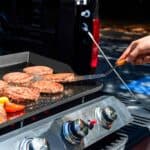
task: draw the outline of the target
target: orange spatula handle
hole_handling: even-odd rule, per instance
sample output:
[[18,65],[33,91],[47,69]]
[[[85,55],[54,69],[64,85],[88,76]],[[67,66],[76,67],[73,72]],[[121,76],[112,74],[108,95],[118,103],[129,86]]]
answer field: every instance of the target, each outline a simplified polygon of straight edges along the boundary
[[126,64],[126,60],[124,59],[119,59],[121,60],[117,60],[115,64],[117,65],[115,66],[121,66]]

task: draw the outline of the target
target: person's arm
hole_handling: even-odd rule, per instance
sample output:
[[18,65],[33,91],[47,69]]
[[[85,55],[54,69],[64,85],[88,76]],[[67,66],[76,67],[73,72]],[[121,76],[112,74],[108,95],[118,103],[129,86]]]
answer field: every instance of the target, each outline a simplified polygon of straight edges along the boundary
[[144,37],[135,41],[132,42],[121,56],[119,59],[119,60],[124,59],[126,59],[126,61],[131,63],[134,64],[139,65],[147,63],[150,63],[150,36],[145,36],[147,37]]

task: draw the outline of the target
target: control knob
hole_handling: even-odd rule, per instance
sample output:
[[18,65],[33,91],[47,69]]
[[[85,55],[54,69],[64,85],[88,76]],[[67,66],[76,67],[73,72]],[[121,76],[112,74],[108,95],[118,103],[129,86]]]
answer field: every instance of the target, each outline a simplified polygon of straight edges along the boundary
[[63,130],[62,128],[64,138],[70,143],[73,144],[80,144],[83,138],[87,135],[88,135],[89,129],[91,129],[95,126],[93,125],[97,123],[96,122],[95,120],[90,121],[87,123],[85,122],[81,119],[77,119],[73,121],[68,121],[63,124]]
[[117,118],[117,114],[114,108],[110,106],[106,107],[102,110],[102,123],[103,127],[107,128],[105,129],[110,129],[111,128],[113,123]]
[[102,126],[107,129],[110,129],[111,128],[113,123],[117,118],[117,114],[114,108],[110,106],[108,106],[102,109],[100,107],[96,108],[95,112],[96,114],[97,119]]
[[49,146],[48,145],[47,140],[44,138],[27,138],[27,137],[23,139],[19,145],[19,150],[50,150]]

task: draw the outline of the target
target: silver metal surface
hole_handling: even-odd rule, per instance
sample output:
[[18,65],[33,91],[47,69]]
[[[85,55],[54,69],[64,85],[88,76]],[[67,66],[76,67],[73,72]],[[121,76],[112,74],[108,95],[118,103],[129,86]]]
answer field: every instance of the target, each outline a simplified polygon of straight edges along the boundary
[[[17,150],[17,149],[22,141],[27,137],[34,138],[46,138],[47,141],[50,146],[50,149],[55,150],[67,150],[79,150],[84,148],[82,147],[87,147],[92,144],[110,134],[129,123],[132,121],[132,117],[127,109],[124,104],[122,104],[119,100],[114,97],[109,97],[103,96],[105,97],[100,97],[91,101],[76,107],[70,109],[61,113],[50,117],[27,126],[17,130],[9,133],[0,137],[0,148],[3,150]],[[81,119],[86,122],[93,119],[97,120],[97,124],[93,127],[83,139],[81,143],[82,144],[71,145],[62,135],[62,127],[64,123],[71,120],[72,121],[77,119]],[[99,110],[103,110],[103,109],[108,107],[111,106],[115,111],[117,115],[117,119],[113,122],[111,128],[109,129],[105,129],[97,117],[96,113],[96,109],[99,108]]]
[[[87,147],[96,141],[99,140],[115,131],[120,128],[132,121],[132,118],[130,114],[124,104],[120,103],[117,99],[113,97],[110,97],[89,106],[79,110],[75,112],[64,116],[63,118],[63,122],[64,122],[68,120],[72,120],[80,118],[86,122],[89,120],[94,119],[98,120],[97,121],[97,123],[92,130],[90,130],[88,135],[84,138],[84,147]],[[102,110],[105,108],[111,106],[112,106],[114,110],[115,110],[117,115],[117,119],[113,122],[111,128],[109,129],[105,129],[101,123],[101,118],[100,120],[96,114],[96,110],[98,109]]]
[[29,62],[29,52],[22,52],[18,53],[12,54],[1,56],[0,57],[0,68],[1,68],[14,65],[26,62]]
[[25,138],[21,141],[17,150],[49,150],[46,139],[42,138],[26,138],[28,137]]

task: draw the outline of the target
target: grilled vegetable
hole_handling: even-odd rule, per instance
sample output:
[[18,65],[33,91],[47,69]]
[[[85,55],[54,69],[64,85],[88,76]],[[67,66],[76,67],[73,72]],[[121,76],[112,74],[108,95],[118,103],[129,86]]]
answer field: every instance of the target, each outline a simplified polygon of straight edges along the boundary
[[0,104],[4,104],[3,105],[7,102],[9,102],[9,101],[8,97],[0,97]]
[[26,108],[24,107],[26,106],[22,105],[9,102],[6,102],[4,106],[4,107],[6,111],[6,112],[10,113],[15,112],[22,111]]
[[7,114],[7,118],[8,120],[12,120],[22,116],[25,114],[25,111],[19,111],[17,112],[12,112]]
[[2,103],[1,105],[0,103],[0,124],[6,122],[7,120],[7,115],[5,110]]
[[24,105],[17,104],[10,102],[9,98],[7,97],[0,97],[0,102],[1,106],[3,106],[7,113],[8,111],[8,113],[22,111],[26,108],[25,107]]

